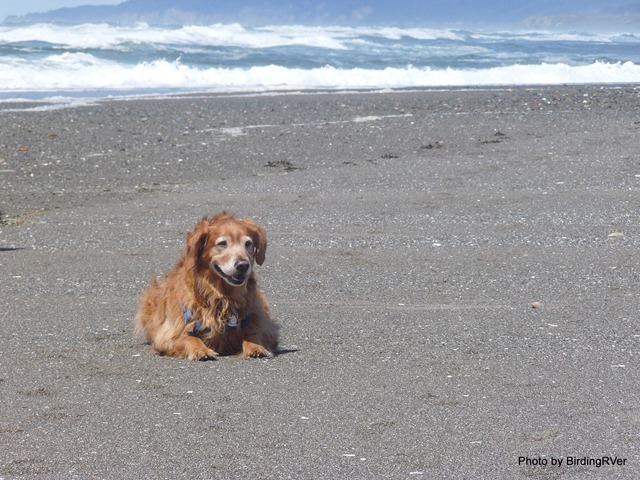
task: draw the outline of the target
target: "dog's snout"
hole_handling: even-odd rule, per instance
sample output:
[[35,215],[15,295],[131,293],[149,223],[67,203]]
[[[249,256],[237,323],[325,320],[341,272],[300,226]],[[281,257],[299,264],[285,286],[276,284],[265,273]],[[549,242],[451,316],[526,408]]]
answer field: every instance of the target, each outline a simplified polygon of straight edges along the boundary
[[238,260],[235,264],[235,268],[237,272],[245,274],[249,269],[251,267],[249,262],[245,260]]

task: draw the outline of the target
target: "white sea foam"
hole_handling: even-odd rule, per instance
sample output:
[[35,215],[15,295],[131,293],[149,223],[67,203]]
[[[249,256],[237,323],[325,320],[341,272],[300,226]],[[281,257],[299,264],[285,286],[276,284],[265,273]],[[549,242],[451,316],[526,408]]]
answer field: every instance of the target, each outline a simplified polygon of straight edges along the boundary
[[293,89],[396,88],[447,86],[611,83],[640,83],[640,66],[630,62],[612,63],[596,62],[590,65],[574,66],[563,64],[517,65],[474,70],[420,68],[409,66],[405,68],[387,68],[375,70],[362,68],[342,69],[330,66],[309,69],[291,68],[273,65],[244,68],[197,68],[184,65],[177,60],[171,62],[163,60],[141,63],[129,66],[97,58],[86,53],[66,53],[48,57],[36,63],[13,58],[9,61],[0,58],[0,84],[4,92],[102,90],[169,89],[204,89],[216,91],[255,91]]
[[232,46],[258,48],[269,48],[277,46],[299,45],[318,48],[339,49],[348,48],[345,42],[354,41],[367,37],[394,40],[402,39],[463,41],[467,37],[486,40],[501,39],[514,39],[532,41],[606,42],[627,40],[638,42],[638,37],[633,35],[576,33],[502,31],[498,32],[468,32],[452,29],[380,27],[346,27],[274,26],[255,28],[246,28],[238,24],[218,24],[206,26],[185,26],[178,28],[155,27],[142,23],[130,26],[117,26],[104,23],[97,24],[64,25],[41,23],[0,26],[0,44],[33,41],[47,42],[65,48],[111,48],[126,44]]
[[116,26],[106,24],[74,25],[35,24],[31,25],[0,25],[0,96],[16,98],[22,92],[49,92],[58,93],[92,91],[124,92],[172,90],[246,92],[322,89],[389,89],[418,87],[606,83],[640,83],[640,38],[633,35],[597,35],[586,33],[518,32],[472,32],[450,29],[411,28],[274,26],[249,29],[237,24],[166,28],[146,25]]
[[414,29],[359,27],[276,26],[256,28],[246,28],[238,24],[218,24],[207,26],[185,26],[178,28],[153,27],[143,23],[132,26],[116,26],[104,24],[59,25],[45,23],[32,25],[0,26],[0,44],[7,43],[38,41],[59,45],[64,48],[109,48],[130,43],[153,44],[228,46],[259,48],[269,48],[277,46],[299,45],[318,48],[339,49],[347,48],[344,42],[367,36],[396,40],[407,37],[422,40],[446,39],[451,40],[460,40],[464,37],[454,30]]

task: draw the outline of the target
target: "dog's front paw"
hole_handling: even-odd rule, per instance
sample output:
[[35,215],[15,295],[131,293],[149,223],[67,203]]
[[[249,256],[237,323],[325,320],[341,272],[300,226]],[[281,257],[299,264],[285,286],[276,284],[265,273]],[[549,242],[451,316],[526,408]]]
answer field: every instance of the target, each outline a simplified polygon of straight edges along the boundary
[[243,345],[243,351],[242,356],[245,358],[273,358],[274,354],[262,346],[258,344],[244,340]]
[[203,345],[195,349],[192,349],[188,356],[188,359],[193,361],[198,360],[205,360],[217,357],[219,354],[213,350]]

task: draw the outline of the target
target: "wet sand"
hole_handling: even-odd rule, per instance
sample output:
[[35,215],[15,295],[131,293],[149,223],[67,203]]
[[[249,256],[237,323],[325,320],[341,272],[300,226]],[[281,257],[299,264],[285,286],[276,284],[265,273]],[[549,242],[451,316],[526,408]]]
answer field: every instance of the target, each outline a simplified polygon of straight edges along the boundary
[[[510,478],[637,478],[640,466],[637,444],[640,424],[638,294],[640,89],[633,87],[566,87],[256,96],[196,95],[163,99],[106,101],[83,107],[40,111],[17,105],[0,113],[0,340],[0,478]],[[196,363],[156,356],[131,333],[138,297],[153,275],[165,273],[181,255],[186,232],[203,216],[225,209],[256,220],[267,228],[270,243],[259,281],[283,327],[281,354],[274,359],[247,361],[232,358]]]

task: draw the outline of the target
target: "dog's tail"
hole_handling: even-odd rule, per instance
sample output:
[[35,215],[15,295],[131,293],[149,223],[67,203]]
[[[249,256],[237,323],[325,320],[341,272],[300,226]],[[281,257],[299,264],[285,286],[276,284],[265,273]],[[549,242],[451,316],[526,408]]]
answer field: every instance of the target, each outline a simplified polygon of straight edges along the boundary
[[148,329],[148,321],[145,321],[144,314],[154,307],[149,304],[153,302],[151,292],[158,287],[158,280],[154,277],[151,282],[151,286],[141,298],[138,311],[134,318],[134,328],[133,332],[135,336],[142,339],[148,343],[152,340]]
[[140,312],[138,312],[134,319],[134,328],[133,332],[135,336],[142,339],[147,342],[149,342],[150,338],[148,333],[142,321]]

